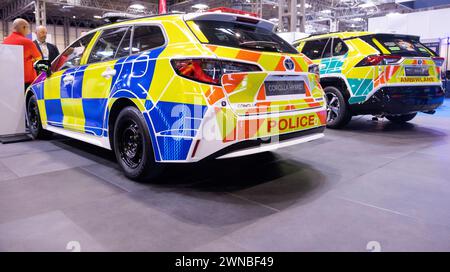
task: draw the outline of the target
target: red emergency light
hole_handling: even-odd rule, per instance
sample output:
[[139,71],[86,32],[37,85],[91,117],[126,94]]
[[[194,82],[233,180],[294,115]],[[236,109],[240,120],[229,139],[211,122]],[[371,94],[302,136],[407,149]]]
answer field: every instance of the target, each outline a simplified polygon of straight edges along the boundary
[[227,7],[216,7],[218,8],[213,8],[206,11],[209,12],[220,12],[237,14],[250,16],[255,17],[260,17],[255,13],[249,12],[241,10],[229,8]]

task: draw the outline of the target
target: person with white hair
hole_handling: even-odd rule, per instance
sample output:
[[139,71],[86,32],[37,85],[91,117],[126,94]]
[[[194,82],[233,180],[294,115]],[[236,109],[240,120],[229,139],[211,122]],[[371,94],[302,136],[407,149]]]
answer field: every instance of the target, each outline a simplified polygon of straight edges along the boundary
[[59,55],[59,51],[57,47],[53,44],[50,43],[46,41],[47,37],[47,28],[41,25],[36,27],[36,29],[35,33],[37,38],[34,42],[41,54],[43,59],[48,59],[51,63]]
[[33,66],[34,62],[41,59],[41,55],[38,49],[31,39],[29,39],[25,36],[30,33],[30,26],[28,22],[23,19],[19,18],[13,21],[13,31],[3,42],[3,44],[12,45],[19,45],[23,47],[24,77],[25,89],[34,81],[37,76],[37,74]]

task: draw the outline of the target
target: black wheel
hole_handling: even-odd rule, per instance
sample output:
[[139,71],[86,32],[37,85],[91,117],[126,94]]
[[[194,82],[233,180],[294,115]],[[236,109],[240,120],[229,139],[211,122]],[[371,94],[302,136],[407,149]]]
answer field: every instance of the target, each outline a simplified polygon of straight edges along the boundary
[[402,124],[407,122],[410,121],[416,117],[417,113],[410,113],[412,114],[396,115],[389,115],[385,117],[390,121],[394,123]]
[[148,181],[157,177],[162,172],[162,165],[155,162],[151,140],[148,127],[142,114],[136,107],[125,107],[120,113],[117,118],[114,129],[114,151],[119,164],[128,178],[138,181]]
[[327,127],[334,129],[341,128],[349,123],[352,117],[351,113],[350,113],[348,104],[341,91],[335,87],[329,86],[324,89],[327,105]]
[[43,129],[42,125],[37,101],[34,95],[33,94],[28,101],[27,108],[27,121],[31,135],[33,139],[48,139],[52,136],[51,132]]

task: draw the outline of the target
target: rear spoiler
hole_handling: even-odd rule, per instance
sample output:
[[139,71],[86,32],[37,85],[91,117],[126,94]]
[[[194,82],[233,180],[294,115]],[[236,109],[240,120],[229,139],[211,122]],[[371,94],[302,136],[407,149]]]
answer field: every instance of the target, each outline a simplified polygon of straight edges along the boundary
[[400,38],[409,39],[415,41],[420,41],[420,36],[410,35],[405,34],[387,33],[373,33],[369,34],[360,36],[349,37],[344,39],[344,40],[348,40],[363,37],[374,37],[387,36]]
[[276,25],[269,21],[251,16],[245,15],[240,15],[232,13],[226,13],[220,12],[222,13],[212,12],[208,12],[204,13],[192,13],[184,15],[184,21],[190,21],[194,20],[199,21],[214,21],[233,22],[237,22],[245,24],[256,25],[259,27],[266,29],[270,31],[274,31],[276,26]]

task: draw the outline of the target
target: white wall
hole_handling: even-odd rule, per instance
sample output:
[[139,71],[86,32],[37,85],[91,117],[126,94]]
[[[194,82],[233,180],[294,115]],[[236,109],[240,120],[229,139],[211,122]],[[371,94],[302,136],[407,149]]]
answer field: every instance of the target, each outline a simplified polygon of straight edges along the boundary
[[403,14],[394,14],[381,17],[369,18],[369,24],[368,29],[372,32],[394,33],[415,35],[419,36],[423,39],[445,38],[450,36],[450,8],[444,9],[433,10]]
[[382,17],[369,18],[369,22],[368,31],[373,32],[391,33],[406,34],[420,36],[422,42],[441,42],[440,51],[440,55],[448,60],[447,61],[445,67],[446,69],[450,68],[450,50],[448,42],[450,35],[450,8],[442,9],[411,13],[390,15]]

